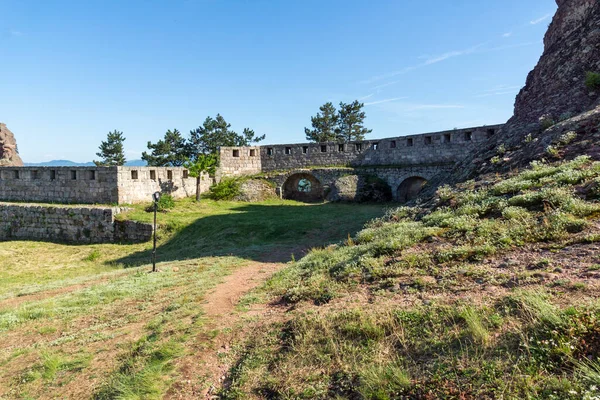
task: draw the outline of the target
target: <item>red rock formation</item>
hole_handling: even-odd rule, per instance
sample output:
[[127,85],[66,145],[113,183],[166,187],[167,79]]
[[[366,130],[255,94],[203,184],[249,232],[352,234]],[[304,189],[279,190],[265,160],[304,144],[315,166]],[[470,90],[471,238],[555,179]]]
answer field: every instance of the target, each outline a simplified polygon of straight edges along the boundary
[[[525,167],[533,160],[557,161],[547,153],[547,148],[562,141],[563,134],[576,135],[568,145],[562,145],[559,156],[563,159],[569,159],[584,154],[600,161],[600,90],[588,88],[585,83],[587,71],[600,73],[600,0],[556,0],[559,7],[544,38],[544,52],[535,68],[528,75],[526,85],[517,96],[513,116],[501,130],[484,146],[466,154],[464,159],[456,164],[451,173],[436,177],[431,183],[429,192],[433,191],[437,185],[473,179],[488,173],[505,172]],[[497,151],[500,146],[505,149],[501,154]]]
[[18,153],[17,144],[14,136],[12,132],[7,128],[5,124],[0,123],[0,166],[23,166],[23,163]]
[[557,0],[558,9],[549,27],[544,39],[544,52],[534,70],[529,73],[525,86],[516,97],[514,115],[509,122],[510,126],[534,124],[543,116],[547,115],[556,122],[586,111],[600,104],[600,90],[589,89],[585,84],[586,71],[600,72],[600,0]]

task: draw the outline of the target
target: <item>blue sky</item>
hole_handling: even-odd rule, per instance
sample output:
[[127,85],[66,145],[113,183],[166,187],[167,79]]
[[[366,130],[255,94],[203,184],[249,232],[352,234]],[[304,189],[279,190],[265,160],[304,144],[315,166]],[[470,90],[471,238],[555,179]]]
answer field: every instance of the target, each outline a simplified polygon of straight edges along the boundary
[[542,38],[557,7],[554,0],[499,0],[357,1],[349,0],[191,1],[54,1],[0,0],[0,119],[16,134],[21,154],[26,163],[60,159],[91,161],[107,132],[114,129],[125,131],[127,159],[138,159],[148,140],[157,141],[167,129],[177,128],[185,134],[219,112],[240,132],[245,126],[268,136],[264,143],[304,142],[304,128],[323,103],[360,100],[366,104],[367,122],[374,138],[505,122],[512,114],[514,98],[543,51]]

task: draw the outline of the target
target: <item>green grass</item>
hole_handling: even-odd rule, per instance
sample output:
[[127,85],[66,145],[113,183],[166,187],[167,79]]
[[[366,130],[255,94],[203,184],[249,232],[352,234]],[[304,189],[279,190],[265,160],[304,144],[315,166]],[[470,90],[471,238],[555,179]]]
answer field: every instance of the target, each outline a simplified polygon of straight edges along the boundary
[[[359,230],[366,221],[381,215],[382,205],[316,204],[310,205],[289,201],[269,201],[261,203],[218,202],[204,199],[199,204],[192,199],[176,201],[176,207],[167,213],[159,213],[158,220],[160,225],[159,236],[158,262],[167,262],[211,256],[233,256],[245,259],[271,260],[266,254],[275,253],[274,258],[285,261],[294,253],[299,257],[303,250],[315,246],[338,241]],[[0,242],[0,299],[84,283],[120,272],[125,267],[148,264],[151,258],[151,243],[136,244],[70,245],[28,241]],[[137,205],[127,217],[140,221],[151,222],[154,215],[145,211],[146,205]]]
[[[252,336],[231,373],[232,386],[221,393],[224,398],[244,398],[250,393],[260,393],[260,397],[308,399],[317,398],[355,398],[378,399],[413,398],[495,398],[501,393],[507,398],[542,398],[577,399],[597,395],[598,363],[588,361],[588,356],[598,351],[589,345],[590,332],[598,329],[597,320],[600,315],[599,306],[580,306],[563,310],[553,309],[549,302],[544,305],[536,293],[523,292],[519,296],[523,303],[507,297],[500,299],[490,307],[468,305],[401,308],[392,306],[384,309],[355,308],[317,313],[297,313],[288,324],[271,326],[270,332]],[[524,305],[531,296],[535,305]]]
[[[189,198],[178,203],[171,212],[159,216],[159,220],[163,233],[158,250],[158,261],[168,261],[209,256],[231,256],[262,261],[275,261],[288,260],[292,253],[301,255],[303,250],[336,242],[360,229],[366,221],[381,215],[382,205],[322,204],[307,204],[284,200],[271,200],[259,203],[222,202],[205,199],[198,203]],[[150,256],[149,249],[112,261],[129,265],[136,265],[147,261]],[[135,210],[127,216],[137,221],[150,222],[153,216],[137,206]]]
[[[0,243],[0,303],[0,325],[0,398],[21,398],[51,396],[77,397],[87,390],[85,397],[135,399],[162,398],[178,376],[173,364],[183,355],[188,354],[195,339],[204,329],[203,295],[236,269],[256,260],[263,262],[287,262],[295,254],[299,258],[305,249],[324,243],[338,242],[355,233],[366,221],[384,214],[381,205],[304,204],[288,201],[272,201],[254,204],[186,199],[177,202],[169,212],[159,214],[158,266],[162,273],[149,274],[151,243],[133,244],[68,245],[45,242],[19,241]],[[150,222],[153,214],[145,211],[147,204],[135,205],[127,217]]]
[[[532,264],[498,267],[492,261],[527,246],[560,248],[575,243],[592,243],[596,233],[588,232],[600,216],[600,195],[591,189],[600,176],[600,164],[584,157],[558,164],[533,163],[530,168],[507,177],[440,188],[434,200],[422,206],[395,208],[343,243],[316,249],[273,276],[263,287],[245,298],[287,304],[291,310],[289,323],[273,323],[265,334],[265,327],[238,351],[238,361],[230,372],[232,385],[221,393],[224,398],[335,398],[380,399],[411,398],[520,398],[591,399],[600,394],[597,383],[600,342],[600,303],[576,300],[575,293],[584,293],[598,299],[584,282],[570,282],[556,287],[560,279],[547,283],[541,276],[552,266],[552,260],[540,257]],[[496,288],[495,295],[476,297],[485,285]]]
[[[589,224],[589,220],[600,213],[600,205],[597,194],[591,194],[592,198],[582,198],[575,193],[574,185],[586,186],[600,175],[600,163],[581,157],[573,161],[554,166],[536,163],[529,169],[511,178],[474,190],[466,189],[454,191],[446,187],[441,188],[437,204],[429,210],[403,207],[389,211],[385,217],[372,222],[345,246],[334,246],[316,250],[273,278],[269,284],[272,295],[291,303],[309,299],[320,304],[325,297],[331,299],[333,293],[341,293],[361,282],[391,282],[402,278],[410,269],[415,274],[436,274],[441,266],[451,267],[457,263],[481,261],[488,257],[531,243],[567,240],[573,234],[584,231]],[[427,250],[417,254],[408,250],[418,245],[427,246]]]

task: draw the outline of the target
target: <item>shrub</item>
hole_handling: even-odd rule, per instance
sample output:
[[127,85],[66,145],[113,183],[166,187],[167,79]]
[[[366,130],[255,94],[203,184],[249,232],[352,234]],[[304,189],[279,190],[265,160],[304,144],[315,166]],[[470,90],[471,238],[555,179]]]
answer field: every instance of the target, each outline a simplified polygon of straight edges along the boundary
[[533,135],[530,133],[525,137],[524,141],[526,144],[530,143],[534,141]]
[[89,255],[84,258],[85,261],[89,261],[91,262],[95,261],[101,257],[101,253],[100,250],[96,249],[94,249]]
[[550,115],[544,115],[539,118],[539,122],[542,129],[543,130],[545,130],[555,125],[556,123],[552,116]]
[[550,156],[554,157],[558,157],[559,155],[559,150],[554,146],[548,146],[546,149],[546,153]]
[[569,131],[561,136],[558,143],[561,145],[567,145],[573,141],[577,137],[577,133],[573,131]]
[[[157,211],[162,212],[167,212],[175,207],[175,202],[172,196],[168,194],[162,194],[157,204]],[[154,210],[154,203],[153,203],[145,209],[148,212],[153,212]]]
[[586,78],[585,83],[588,88],[592,90],[600,89],[600,73],[590,71],[586,73]]
[[497,149],[497,155],[501,156],[505,154],[507,151],[505,144],[501,144]]
[[172,196],[168,194],[163,194],[160,198],[157,204],[157,210],[163,212],[165,212],[174,208],[175,204],[174,200]]
[[213,185],[209,190],[208,197],[214,200],[232,200],[240,194],[240,186],[241,182],[240,179],[231,178],[222,180],[217,184]]

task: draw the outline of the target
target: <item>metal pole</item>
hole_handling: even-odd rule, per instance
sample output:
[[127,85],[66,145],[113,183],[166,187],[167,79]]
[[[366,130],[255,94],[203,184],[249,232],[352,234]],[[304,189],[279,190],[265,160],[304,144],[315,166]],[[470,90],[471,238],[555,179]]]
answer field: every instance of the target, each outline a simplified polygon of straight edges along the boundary
[[152,268],[152,272],[156,272],[156,253],[157,233],[156,225],[157,223],[157,202],[155,199],[154,204],[154,224],[153,243],[152,262],[153,266]]

